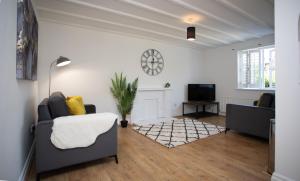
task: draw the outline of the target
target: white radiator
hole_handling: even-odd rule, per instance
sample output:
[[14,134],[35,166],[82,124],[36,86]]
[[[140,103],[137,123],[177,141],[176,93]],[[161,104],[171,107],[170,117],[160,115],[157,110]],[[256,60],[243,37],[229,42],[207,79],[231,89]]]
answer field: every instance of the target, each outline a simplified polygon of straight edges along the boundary
[[248,105],[253,105],[254,99],[245,98],[231,97],[220,97],[218,101],[219,101],[220,105],[220,114],[225,115],[226,115],[226,104],[231,104]]
[[[252,106],[254,101],[257,99],[244,98],[234,97],[220,97],[215,101],[219,102],[220,107],[220,111],[219,114],[225,116],[226,114],[226,105],[229,104],[247,105],[248,105]],[[206,111],[211,112],[217,112],[217,107],[215,106],[209,105],[207,106],[206,107]],[[200,110],[201,112],[201,109]]]

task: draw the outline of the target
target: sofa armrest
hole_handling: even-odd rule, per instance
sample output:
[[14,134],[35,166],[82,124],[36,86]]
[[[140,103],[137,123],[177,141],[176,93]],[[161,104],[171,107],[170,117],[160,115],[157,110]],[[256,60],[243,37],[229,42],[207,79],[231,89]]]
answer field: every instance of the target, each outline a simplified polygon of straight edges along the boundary
[[39,139],[45,138],[49,139],[52,131],[53,121],[54,120],[45,120],[38,122],[38,124],[36,125],[35,134],[36,138]]
[[253,135],[265,138],[267,139],[269,135],[269,123],[270,119],[275,117],[275,110],[270,108],[251,106],[228,104],[226,106],[226,128]]
[[50,138],[52,131],[53,124],[53,120],[45,120],[37,123],[35,131],[36,145],[37,143],[36,147],[37,149],[45,146],[45,144],[49,144],[50,140]]
[[96,113],[96,106],[92,104],[86,104],[85,106],[86,112],[87,114]]
[[45,121],[40,121],[36,126],[35,132],[36,146],[36,150],[35,154],[36,158],[36,172],[38,173],[40,172],[39,168],[41,168],[44,163],[44,160],[49,152],[49,146],[53,145],[52,144],[50,138],[52,132],[53,120],[43,120]]

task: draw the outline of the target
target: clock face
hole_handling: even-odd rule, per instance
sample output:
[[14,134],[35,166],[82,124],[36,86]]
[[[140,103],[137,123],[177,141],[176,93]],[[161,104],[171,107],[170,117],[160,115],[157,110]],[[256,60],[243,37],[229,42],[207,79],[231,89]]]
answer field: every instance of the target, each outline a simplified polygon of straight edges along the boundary
[[142,54],[141,61],[141,66],[144,72],[148,74],[149,75],[153,76],[157,75],[162,72],[162,71],[164,67],[164,61],[162,56],[159,51],[158,51],[154,49],[148,49]]

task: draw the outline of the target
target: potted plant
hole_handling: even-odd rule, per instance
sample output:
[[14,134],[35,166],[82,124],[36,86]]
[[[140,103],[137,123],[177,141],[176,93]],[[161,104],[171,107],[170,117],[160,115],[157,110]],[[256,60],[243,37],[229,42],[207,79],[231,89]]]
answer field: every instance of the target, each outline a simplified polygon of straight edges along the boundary
[[131,112],[136,94],[138,82],[138,78],[137,78],[131,83],[127,83],[126,77],[124,76],[123,76],[122,72],[119,76],[116,72],[115,74],[115,78],[110,80],[112,81],[112,86],[110,89],[113,95],[117,102],[117,108],[122,117],[121,124],[122,128],[127,127],[128,122],[126,119],[126,115],[131,113]]

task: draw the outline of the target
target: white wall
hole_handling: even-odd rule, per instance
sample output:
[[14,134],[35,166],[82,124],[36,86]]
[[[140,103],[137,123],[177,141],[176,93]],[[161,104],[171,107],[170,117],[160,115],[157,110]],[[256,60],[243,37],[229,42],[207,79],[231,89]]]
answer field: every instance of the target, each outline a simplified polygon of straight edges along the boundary
[[[82,95],[86,103],[94,103],[97,107],[97,112],[109,111],[116,112],[116,106],[109,89],[114,72],[122,72],[127,76],[130,81],[139,76],[139,87],[162,87],[166,82],[170,82],[173,90],[171,95],[173,115],[177,115],[181,114],[181,103],[186,97],[186,85],[189,83],[199,83],[203,75],[202,54],[201,50],[196,50],[175,46],[169,43],[164,43],[107,33],[86,28],[82,28],[43,21],[40,21],[39,25],[40,29],[39,34],[39,63],[38,67],[39,97],[40,100],[48,96],[48,69],[51,62],[56,58],[61,55],[68,57],[73,61],[70,65],[57,70],[53,75],[52,91],[59,90],[68,96],[75,95]],[[140,65],[140,59],[143,52],[150,48],[154,48],[160,51],[165,61],[165,67],[162,73],[157,76],[149,76],[144,73]]]
[[272,177],[272,180],[284,180],[289,179],[300,180],[300,145],[299,138],[300,118],[299,114],[300,92],[299,76],[300,70],[299,58],[298,25],[298,21],[300,13],[300,0],[275,0],[275,41],[277,64],[277,70],[276,74],[277,78],[276,117],[275,155],[275,172]]
[[220,103],[220,109],[223,114],[226,110],[226,103],[248,104],[252,104],[254,100],[257,100],[262,92],[263,91],[247,90],[237,90],[237,51],[245,49],[258,47],[259,42],[263,46],[274,44],[274,36],[270,35],[258,39],[254,39],[243,42],[212,49],[207,49],[204,53],[205,80],[209,83],[216,83],[216,98]]
[[22,170],[32,142],[32,136],[30,133],[30,127],[34,120],[35,116],[34,109],[36,89],[33,81],[28,81],[16,80],[16,42],[17,0],[3,0],[0,4],[0,62],[0,88],[1,92],[0,101],[0,180],[18,180]]

